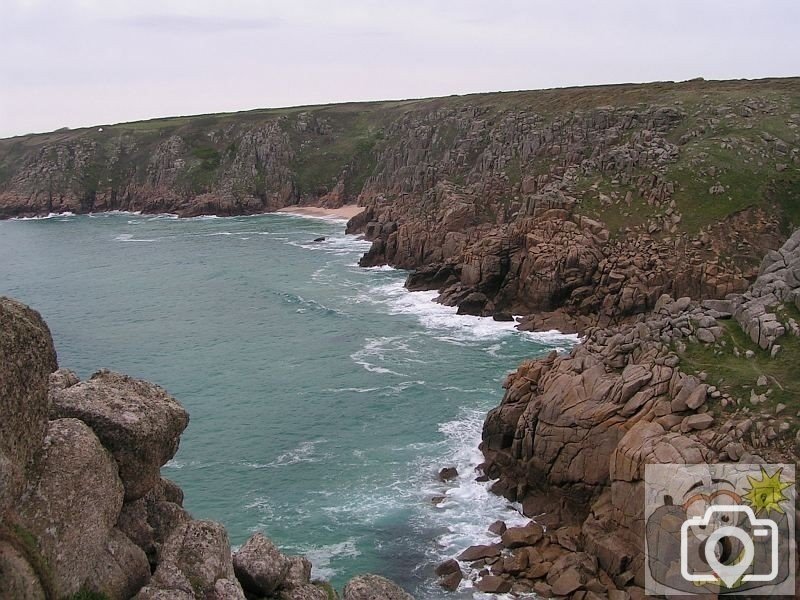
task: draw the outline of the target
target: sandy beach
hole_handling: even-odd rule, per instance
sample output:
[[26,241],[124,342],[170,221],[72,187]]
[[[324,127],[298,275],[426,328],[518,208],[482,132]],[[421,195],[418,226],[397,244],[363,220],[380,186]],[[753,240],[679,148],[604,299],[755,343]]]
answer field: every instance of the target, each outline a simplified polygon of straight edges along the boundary
[[363,212],[364,208],[356,205],[346,205],[336,209],[329,208],[305,206],[295,205],[291,205],[278,210],[277,212],[283,212],[301,215],[323,217],[349,219]]

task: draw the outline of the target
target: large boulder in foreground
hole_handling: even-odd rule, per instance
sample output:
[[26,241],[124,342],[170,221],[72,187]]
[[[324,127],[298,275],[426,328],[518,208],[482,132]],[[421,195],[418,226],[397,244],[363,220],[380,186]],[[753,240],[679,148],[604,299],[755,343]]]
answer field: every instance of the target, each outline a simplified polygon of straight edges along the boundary
[[51,417],[74,417],[87,423],[113,455],[119,465],[120,476],[125,486],[125,500],[130,501],[143,497],[160,479],[160,468],[177,452],[180,435],[188,424],[188,414],[178,401],[157,385],[105,370],[96,373],[87,381],[62,389],[53,389],[52,396]]
[[36,474],[29,483],[18,505],[18,527],[26,536],[35,541],[38,551],[48,566],[57,598],[77,592],[101,555],[122,507],[124,490],[119,478],[116,462],[85,423],[76,419],[59,419],[50,422],[37,464]]
[[119,530],[114,528],[84,585],[86,589],[103,595],[110,600],[128,600],[150,580],[150,567],[147,557],[142,549],[137,546]]
[[292,566],[290,559],[283,555],[275,545],[267,537],[260,533],[254,533],[233,557],[233,564],[236,576],[245,590],[251,593],[263,596],[269,596],[275,593],[279,588],[283,587]]
[[47,429],[48,417],[48,377],[57,367],[56,355],[49,330],[39,313],[16,301],[5,297],[0,297],[0,515],[19,497],[25,485],[27,468],[34,454],[42,444]]
[[393,582],[383,577],[370,574],[353,577],[346,585],[343,592],[343,600],[414,600],[414,598]]
[[139,600],[159,600],[163,598],[203,598],[207,600],[244,600],[245,596],[234,574],[229,541],[225,528],[221,524],[211,521],[191,520],[176,527],[162,548],[158,567],[149,584],[140,591],[135,598]]

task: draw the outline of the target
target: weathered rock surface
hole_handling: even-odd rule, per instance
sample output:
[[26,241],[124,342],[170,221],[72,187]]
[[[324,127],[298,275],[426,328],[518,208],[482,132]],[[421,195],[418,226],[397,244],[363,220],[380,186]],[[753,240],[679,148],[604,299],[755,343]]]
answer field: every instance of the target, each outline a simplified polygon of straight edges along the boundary
[[[177,526],[165,543],[161,553],[158,566],[150,582],[136,597],[141,600],[152,598],[152,594],[164,591],[172,591],[179,593],[194,594],[198,597],[213,596],[217,583],[221,580],[230,582],[240,599],[245,597],[235,577],[228,536],[223,526],[212,521],[203,521],[191,520]],[[230,587],[226,582],[225,589]]]
[[37,464],[37,469],[19,503],[18,525],[35,540],[38,549],[52,573],[53,585],[59,597],[77,592],[105,549],[122,505],[123,489],[114,460],[87,425],[76,419],[58,419],[50,422]]
[[[545,533],[537,524],[506,529],[485,570],[477,574],[477,588],[495,591],[511,585],[517,594],[532,590],[539,595],[576,598],[597,597],[641,597],[644,583],[644,521],[643,480],[646,465],[762,460],[755,453],[768,450],[775,462],[795,459],[770,441],[776,439],[773,414],[751,415],[749,408],[719,418],[727,401],[716,387],[706,383],[708,372],[683,373],[681,355],[687,344],[710,344],[712,353],[722,350],[723,330],[718,319],[729,318],[741,301],[741,295],[699,306],[687,297],[674,300],[665,294],[656,300],[652,312],[630,323],[612,327],[594,327],[570,353],[525,362],[505,382],[506,393],[501,404],[487,415],[483,432],[484,472],[497,480],[491,489],[521,503],[526,514],[539,516],[550,525]],[[463,563],[474,558],[468,551],[457,558]],[[771,384],[765,376],[755,383],[763,388]],[[759,297],[750,289],[743,298]],[[762,403],[767,396],[750,393]],[[794,235],[783,249],[795,244]],[[469,568],[466,576],[476,577]]]
[[350,580],[346,585],[343,592],[343,600],[413,600],[412,596],[404,591],[398,586],[386,578],[375,575],[369,574],[355,577]]
[[56,355],[48,327],[37,312],[18,302],[5,297],[0,297],[0,416],[0,512],[0,516],[7,507],[14,503],[22,492],[34,454],[42,444],[47,428],[48,402],[47,397],[48,375],[57,368]]
[[182,491],[174,483],[162,478],[144,497],[124,504],[117,521],[117,527],[140,548],[144,551],[151,565],[156,565],[158,561],[158,555],[163,544],[177,526],[189,520],[191,516],[182,508],[183,496]]
[[119,465],[120,476],[125,486],[125,497],[127,501],[139,499],[154,486],[160,477],[160,467],[173,457],[178,448],[180,435],[188,423],[188,415],[181,405],[159,386],[110,371],[99,371],[88,380],[63,389],[53,389],[51,413],[53,417],[75,417],[87,423],[111,452]]
[[41,576],[29,562],[30,550],[25,548],[21,540],[0,540],[0,583],[0,600],[44,600],[48,597],[45,592],[46,587],[41,583]]
[[[777,251],[769,252],[761,263],[759,275],[750,288],[744,294],[732,296],[729,300],[735,318],[754,343],[765,349],[772,349],[780,337],[786,333],[786,327],[772,310],[786,303],[793,304],[800,309],[800,228]],[[800,335],[800,331],[795,328],[794,335]]]
[[271,541],[262,534],[258,533],[252,536],[233,557],[233,564],[237,577],[243,584],[244,589],[250,592],[266,596],[275,593],[284,583],[288,575],[291,564],[289,559],[280,552]]
[[303,584],[286,590],[282,590],[279,595],[280,600],[329,600],[328,594],[324,589],[319,586],[311,584]]
[[150,579],[150,567],[147,557],[142,549],[137,546],[119,530],[115,528],[111,532],[102,552],[98,557],[83,587],[99,594],[103,594],[110,600],[126,600],[133,597]]

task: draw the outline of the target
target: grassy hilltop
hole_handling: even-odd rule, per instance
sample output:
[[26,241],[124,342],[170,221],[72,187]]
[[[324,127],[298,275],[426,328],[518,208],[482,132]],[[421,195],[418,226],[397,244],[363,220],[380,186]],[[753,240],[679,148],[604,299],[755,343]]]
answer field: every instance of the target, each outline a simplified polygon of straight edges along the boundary
[[[681,149],[676,159],[668,164],[663,176],[675,186],[673,197],[682,218],[681,228],[692,232],[753,204],[779,211],[788,224],[799,224],[797,144],[800,121],[800,78],[741,81],[632,84],[484,94],[401,101],[338,104],[156,119],[0,139],[0,215],[26,214],[64,207],[87,211],[131,204],[144,210],[191,204],[191,198],[207,194],[227,197],[224,213],[275,209],[280,204],[318,200],[337,188],[338,201],[355,201],[370,178],[415,161],[417,167],[437,170],[429,185],[446,181],[458,187],[488,174],[479,163],[490,153],[497,125],[512,117],[547,126],[572,123],[576,115],[664,107],[680,111],[680,117],[664,137]],[[598,173],[588,170],[574,184],[575,193],[583,200],[586,214],[605,220],[612,228],[645,223],[655,211],[637,196],[625,210],[607,199],[613,191],[622,196],[636,186],[621,183],[615,173]],[[521,157],[521,149],[512,146],[501,167],[493,166],[490,175],[503,175],[508,182],[507,203],[524,178],[552,172],[565,164],[564,153]],[[469,152],[457,163],[443,164],[468,140]],[[636,124],[624,130],[617,144],[641,130]],[[153,202],[152,195],[172,197]],[[263,132],[255,143],[254,132]]]

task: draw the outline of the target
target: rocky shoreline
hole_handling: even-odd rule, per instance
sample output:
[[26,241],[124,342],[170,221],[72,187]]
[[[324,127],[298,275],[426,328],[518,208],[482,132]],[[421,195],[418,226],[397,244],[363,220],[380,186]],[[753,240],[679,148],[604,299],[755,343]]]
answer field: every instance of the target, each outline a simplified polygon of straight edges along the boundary
[[[753,463],[796,463],[800,447],[799,406],[769,399],[783,382],[763,375],[749,382],[738,396],[728,392],[724,381],[712,386],[716,367],[733,359],[742,365],[783,359],[795,366],[800,348],[797,318],[800,306],[800,233],[798,229],[780,249],[764,257],[757,280],[745,293],[698,303],[687,297],[676,300],[662,295],[651,313],[623,326],[589,329],[585,339],[568,354],[527,361],[505,381],[505,398],[485,419],[481,448],[487,461],[480,468],[493,480],[493,491],[521,504],[525,515],[533,519],[527,526],[507,529],[502,522],[489,527],[497,536],[496,544],[473,546],[438,568],[442,586],[454,590],[465,577],[473,580],[475,588],[488,593],[536,594],[540,597],[623,600],[644,598],[644,467],[652,464]],[[696,371],[692,356],[701,351],[713,359],[704,371]]]
[[[412,290],[438,290],[437,300],[463,313],[509,320],[520,314],[522,329],[581,333],[585,340],[569,353],[525,362],[505,382],[505,398],[487,417],[483,433],[483,476],[497,480],[492,489],[518,503],[535,522],[523,528],[492,524],[498,543],[455,557],[437,571],[447,589],[457,588],[466,577],[480,590],[588,600],[639,598],[643,595],[641,489],[644,464],[796,460],[800,409],[794,400],[800,314],[798,209],[800,181],[800,78],[757,81],[691,82],[585,88],[302,109],[176,122],[169,120],[0,140],[0,217],[114,210],[229,215],[269,212],[297,204],[335,208],[356,203],[364,210],[351,218],[346,229],[373,242],[361,266],[390,265],[412,271],[405,285]],[[117,468],[119,481],[103,493],[115,501],[94,517],[104,543],[121,528],[113,523],[132,502],[154,533],[134,544],[149,558],[155,597],[164,589],[195,593],[181,563],[182,549],[166,543],[181,511],[178,492],[156,474],[185,424],[179,410],[167,410],[160,392],[137,392],[162,408],[164,422],[140,434],[158,442],[147,457],[130,456],[103,436],[110,416],[90,416],[65,401],[87,389],[100,395],[146,384],[108,373],[79,384],[62,372],[51,395],[42,391],[46,377],[56,368],[51,342],[36,317],[25,316],[34,348],[16,348],[35,368],[14,375],[16,387],[4,396],[33,406],[3,453],[3,509],[8,511],[32,484],[48,445],[80,439],[97,474]],[[219,559],[199,579],[205,593],[236,594],[243,584],[222,534],[197,524]],[[34,569],[41,561],[10,534],[11,560]],[[142,471],[145,459],[149,477],[132,480],[126,473]]]
[[[96,600],[250,600],[268,598],[287,600],[331,600],[340,596],[328,583],[311,580],[311,564],[305,557],[284,555],[263,534],[255,533],[237,552],[232,553],[226,529],[217,522],[194,519],[183,507],[183,492],[176,484],[160,476],[160,468],[173,457],[190,416],[177,401],[159,386],[103,369],[84,382],[68,369],[59,369],[51,335],[40,315],[19,302],[0,296],[0,460],[0,600],[54,600],[92,598]],[[411,596],[390,581],[376,575],[362,575],[347,583],[341,597],[346,600],[412,600]]]

